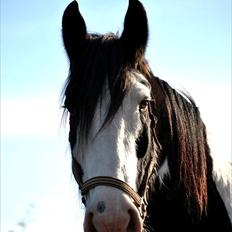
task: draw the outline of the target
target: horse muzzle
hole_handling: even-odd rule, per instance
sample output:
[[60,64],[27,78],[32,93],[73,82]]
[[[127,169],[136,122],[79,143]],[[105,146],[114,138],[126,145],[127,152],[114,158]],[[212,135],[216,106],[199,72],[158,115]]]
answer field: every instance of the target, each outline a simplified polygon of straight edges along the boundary
[[84,225],[84,231],[87,232],[141,232],[142,230],[143,221],[141,217],[138,209],[133,202],[133,201],[129,196],[119,189],[113,187],[107,186],[98,186],[91,190],[90,196],[87,201]]

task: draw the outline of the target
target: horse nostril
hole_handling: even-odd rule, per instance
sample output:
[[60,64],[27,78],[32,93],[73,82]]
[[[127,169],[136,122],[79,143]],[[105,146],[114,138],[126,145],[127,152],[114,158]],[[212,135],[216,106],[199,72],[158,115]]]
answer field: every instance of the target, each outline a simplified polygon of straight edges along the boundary
[[128,213],[130,216],[130,220],[128,224],[127,231],[128,232],[141,232],[142,230],[141,221],[137,211],[133,210],[135,209],[131,209],[127,211],[129,212]]
[[96,228],[94,227],[93,220],[94,214],[91,212],[90,212],[85,216],[84,227],[84,231],[87,232],[97,232]]

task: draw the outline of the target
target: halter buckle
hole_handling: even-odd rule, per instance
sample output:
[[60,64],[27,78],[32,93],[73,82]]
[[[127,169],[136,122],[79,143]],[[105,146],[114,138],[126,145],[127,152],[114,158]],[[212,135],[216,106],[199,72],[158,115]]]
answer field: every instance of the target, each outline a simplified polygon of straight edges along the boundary
[[141,200],[141,204],[138,208],[140,215],[143,221],[145,218],[147,213],[147,209],[146,211],[148,203],[146,199],[146,197],[142,197]]

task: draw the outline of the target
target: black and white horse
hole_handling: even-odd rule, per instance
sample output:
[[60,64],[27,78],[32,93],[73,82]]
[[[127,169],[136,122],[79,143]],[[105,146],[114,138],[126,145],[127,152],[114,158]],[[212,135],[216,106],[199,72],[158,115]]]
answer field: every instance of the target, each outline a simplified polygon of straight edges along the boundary
[[[191,97],[172,88],[168,83],[154,76],[144,56],[148,38],[148,25],[146,13],[142,4],[137,0],[130,0],[124,23],[124,30],[120,37],[113,34],[101,35],[87,33],[85,22],[79,11],[78,4],[75,0],[66,9],[63,16],[62,25],[63,40],[70,62],[70,73],[64,91],[64,107],[69,112],[70,122],[70,129],[69,138],[72,154],[72,169],[81,191],[86,209],[84,224],[84,231],[112,232],[141,231],[209,231],[213,230],[223,232],[232,231],[231,221],[232,217],[229,183],[222,178],[214,178],[213,162],[207,141],[206,128],[201,119],[199,111]],[[217,184],[220,180],[220,190]]]

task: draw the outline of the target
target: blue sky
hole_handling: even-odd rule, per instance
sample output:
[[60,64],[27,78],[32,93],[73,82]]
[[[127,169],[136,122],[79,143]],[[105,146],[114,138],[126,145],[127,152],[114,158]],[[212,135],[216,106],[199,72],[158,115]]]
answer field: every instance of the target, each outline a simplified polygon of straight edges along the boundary
[[[60,124],[61,111],[59,107],[59,96],[68,72],[68,64],[61,40],[61,19],[64,9],[70,1],[64,0],[49,1],[21,0],[1,0],[1,7],[1,228],[3,232],[23,230],[16,224],[24,219],[28,224],[25,232],[50,231],[81,231],[82,221],[82,213],[77,188],[71,174],[69,148],[67,141],[67,129]],[[147,50],[147,58],[154,73],[171,84],[175,87],[188,90],[192,95],[198,104],[209,131],[209,137],[213,154],[224,154],[227,159],[231,159],[231,0],[142,0],[148,15],[150,30],[149,44]],[[89,31],[102,33],[111,32],[121,32],[125,13],[128,5],[127,0],[79,0],[80,8],[85,19]]]

